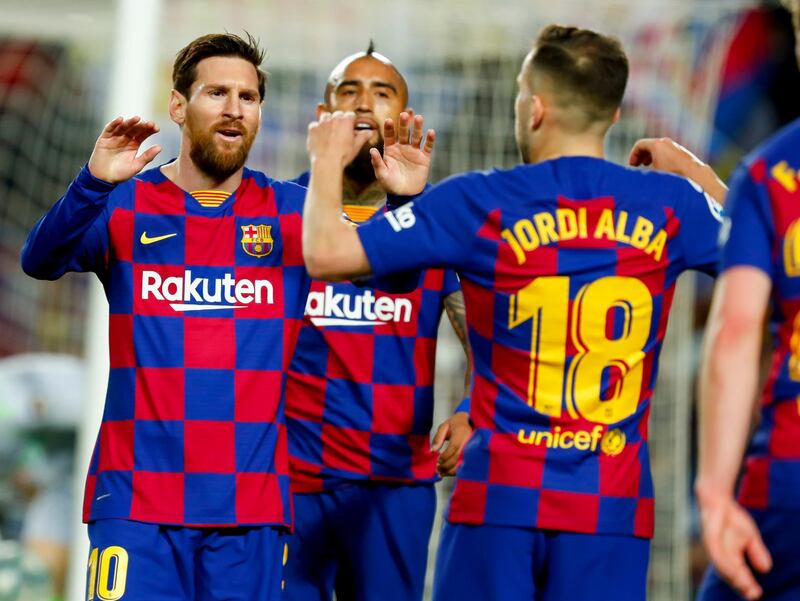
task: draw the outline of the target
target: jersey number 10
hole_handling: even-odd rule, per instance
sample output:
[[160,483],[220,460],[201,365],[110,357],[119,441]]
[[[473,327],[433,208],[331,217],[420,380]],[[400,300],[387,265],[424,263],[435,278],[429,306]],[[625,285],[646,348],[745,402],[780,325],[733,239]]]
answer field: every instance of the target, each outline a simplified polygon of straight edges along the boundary
[[128,553],[124,548],[117,546],[109,546],[100,552],[98,548],[93,548],[90,553],[88,567],[88,586],[87,601],[93,601],[96,597],[100,601],[115,601],[121,598],[125,593],[128,567]]

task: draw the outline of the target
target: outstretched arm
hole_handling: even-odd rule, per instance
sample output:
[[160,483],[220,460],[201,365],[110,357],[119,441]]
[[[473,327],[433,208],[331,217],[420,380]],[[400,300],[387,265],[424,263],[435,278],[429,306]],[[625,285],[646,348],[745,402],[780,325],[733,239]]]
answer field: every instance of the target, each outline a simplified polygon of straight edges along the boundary
[[772,283],[766,273],[754,267],[740,266],[726,271],[717,282],[704,348],[700,377],[700,466],[695,488],[701,511],[703,539],[712,561],[721,575],[747,599],[758,599],[762,592],[745,560],[757,571],[766,572],[771,568],[771,559],[752,518],[734,499],[734,487],[745,448],[757,393],[758,371],[763,323]]
[[669,138],[645,138],[637,141],[632,148],[629,158],[629,163],[633,166],[651,166],[656,170],[668,172],[688,178],[696,182],[712,197],[722,205],[725,201],[728,188],[716,174],[710,166],[704,163],[687,149]]

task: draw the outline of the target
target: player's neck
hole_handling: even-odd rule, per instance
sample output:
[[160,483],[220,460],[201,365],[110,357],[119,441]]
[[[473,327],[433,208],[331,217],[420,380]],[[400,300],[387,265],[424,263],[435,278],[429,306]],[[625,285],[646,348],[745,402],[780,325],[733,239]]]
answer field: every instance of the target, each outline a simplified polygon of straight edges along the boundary
[[345,174],[343,178],[343,202],[347,204],[375,207],[380,207],[386,202],[386,194],[376,179],[367,183],[354,181]]
[[218,190],[233,193],[241,184],[243,172],[243,168],[241,168],[223,180],[218,180],[201,171],[186,152],[182,150],[176,160],[160,168],[163,174],[180,188],[186,191],[203,190]]
[[596,136],[559,134],[544,140],[538,140],[534,142],[530,158],[532,163],[536,163],[568,156],[585,156],[605,159],[604,139]]

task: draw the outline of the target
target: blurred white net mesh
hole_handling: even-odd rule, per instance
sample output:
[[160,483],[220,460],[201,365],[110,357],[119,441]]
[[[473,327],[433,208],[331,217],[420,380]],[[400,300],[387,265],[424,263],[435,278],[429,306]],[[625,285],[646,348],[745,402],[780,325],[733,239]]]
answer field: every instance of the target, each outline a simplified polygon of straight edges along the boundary
[[[514,81],[522,59],[541,27],[552,22],[585,26],[620,36],[631,60],[631,75],[621,120],[608,137],[609,157],[623,162],[634,139],[645,136],[671,135],[701,155],[707,150],[722,63],[734,26],[748,2],[727,1],[667,2],[500,0],[489,5],[477,0],[333,3],[322,0],[230,0],[165,0],[160,35],[160,68],[154,75],[156,91],[152,115],[163,128],[158,140],[166,149],[157,160],[166,161],[177,151],[178,131],[166,114],[172,60],[176,51],[195,36],[214,31],[251,31],[269,49],[266,67],[270,74],[262,128],[249,164],[279,178],[291,178],[306,169],[305,130],[320,99],[328,72],[343,56],[366,48],[370,38],[405,74],[410,86],[410,104],[439,134],[434,164],[434,180],[468,169],[508,166],[518,161],[513,135]],[[82,285],[74,277],[58,287],[22,278],[16,265],[18,250],[28,227],[58,196],[88,155],[100,125],[104,99],[101,75],[110,67],[111,3],[76,2],[67,14],[51,13],[58,4],[53,0],[10,9],[0,24],[0,35],[47,43],[57,50],[56,67],[43,67],[36,55],[20,59],[21,68],[38,84],[34,92],[0,77],[0,210],[0,304],[1,352],[80,349]],[[657,530],[651,561],[651,599],[688,599],[688,455],[693,343],[693,280],[686,278],[677,294],[650,425],[657,497]],[[438,380],[439,414],[442,418],[461,394],[461,349],[445,324],[440,344]],[[0,49],[0,75],[4,74],[9,52]]]
[[[0,204],[0,355],[32,350],[79,353],[82,348],[85,312],[83,305],[84,281],[70,276],[55,285],[40,283],[24,276],[19,267],[19,250],[27,232],[33,224],[61,193],[91,151],[97,125],[84,73],[69,48],[61,44],[32,40],[17,40],[7,37],[0,40],[0,196],[3,200]],[[10,32],[0,31],[0,36],[8,36]]]

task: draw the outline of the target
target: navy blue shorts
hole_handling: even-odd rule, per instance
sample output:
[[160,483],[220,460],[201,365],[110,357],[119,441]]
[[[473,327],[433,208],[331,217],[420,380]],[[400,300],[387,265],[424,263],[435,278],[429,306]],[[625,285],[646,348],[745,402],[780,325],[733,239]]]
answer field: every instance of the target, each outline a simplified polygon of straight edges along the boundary
[[284,599],[290,601],[330,601],[335,588],[338,600],[355,601],[420,601],[423,595],[429,543],[436,503],[434,485],[354,484],[331,492],[294,495],[295,532],[288,540],[289,552],[285,572]]
[[[753,570],[754,575],[764,591],[762,601],[795,601],[800,599],[800,510],[767,509],[769,510],[749,510],[758,526],[764,541],[772,556],[773,566],[770,572],[763,575]],[[722,579],[712,565],[707,571],[698,595],[698,601],[737,601],[741,599]]]
[[650,540],[641,538],[599,534],[586,534],[488,525],[478,526],[448,523],[444,527],[437,556],[434,577],[434,601],[458,600],[551,601],[610,599],[617,601],[645,601],[646,595]]
[[193,528],[169,526],[114,519],[104,519],[89,524],[90,552],[87,577],[87,599],[101,601],[271,601],[280,599],[282,571],[286,539],[283,529],[268,527],[226,528]]

